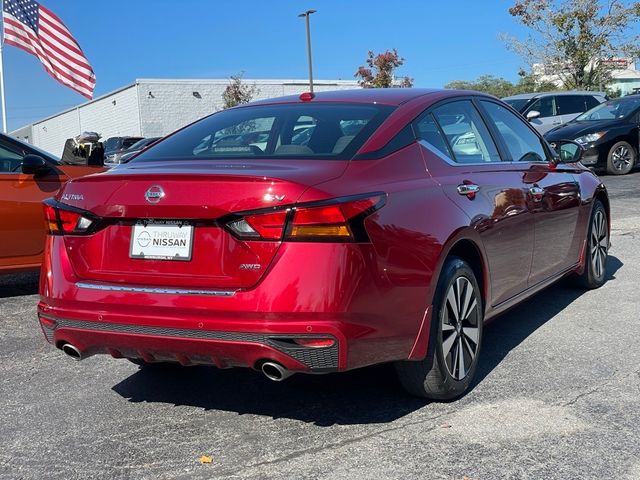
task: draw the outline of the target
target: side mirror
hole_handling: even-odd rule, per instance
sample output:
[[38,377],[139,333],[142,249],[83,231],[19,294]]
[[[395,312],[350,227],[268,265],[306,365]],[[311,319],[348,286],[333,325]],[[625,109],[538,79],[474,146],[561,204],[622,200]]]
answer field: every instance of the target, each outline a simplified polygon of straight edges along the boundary
[[528,112],[526,116],[527,120],[530,121],[536,119],[540,117],[540,112],[535,110],[532,110]]
[[33,154],[28,154],[23,157],[21,164],[21,169],[22,173],[26,174],[35,175],[41,174],[49,170],[49,168],[45,160],[41,156]]
[[556,159],[557,163],[570,163],[579,162],[582,158],[584,152],[584,148],[576,142],[569,140],[554,141],[550,144],[557,154],[558,156]]

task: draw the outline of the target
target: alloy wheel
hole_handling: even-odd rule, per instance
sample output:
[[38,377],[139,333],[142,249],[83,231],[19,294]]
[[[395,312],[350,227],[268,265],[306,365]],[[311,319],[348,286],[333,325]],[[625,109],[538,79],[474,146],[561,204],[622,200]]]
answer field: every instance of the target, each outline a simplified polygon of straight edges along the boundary
[[608,248],[608,230],[605,215],[602,210],[597,210],[594,216],[591,229],[591,250],[590,254],[594,275],[599,279],[604,273]]
[[622,145],[615,149],[612,155],[612,161],[613,165],[616,169],[621,171],[626,169],[631,165],[633,160],[632,155],[630,149]]
[[468,373],[476,356],[479,342],[478,313],[479,303],[472,284],[466,277],[460,276],[451,284],[447,293],[445,308],[441,317],[442,327],[442,352],[448,372],[455,380],[462,380]]

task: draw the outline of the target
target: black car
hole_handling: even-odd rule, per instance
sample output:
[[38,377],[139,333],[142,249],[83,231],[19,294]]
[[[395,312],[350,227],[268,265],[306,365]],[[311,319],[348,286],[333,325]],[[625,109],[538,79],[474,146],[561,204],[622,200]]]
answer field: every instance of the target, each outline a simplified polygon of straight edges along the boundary
[[116,154],[123,152],[129,148],[137,142],[144,139],[144,137],[122,136],[124,137],[111,137],[107,139],[103,142],[104,147],[104,151],[105,163],[109,163],[114,158]]
[[561,140],[572,140],[582,145],[585,150],[582,160],[583,164],[591,167],[606,169],[607,173],[619,175],[630,173],[637,161],[640,149],[639,138],[640,110],[640,95],[630,95],[625,97],[605,102],[584,113],[573,120],[550,131],[543,137],[552,144]]
[[105,159],[104,165],[107,167],[112,167],[122,163],[126,163],[129,159],[161,138],[162,137],[151,137],[147,138],[144,138],[136,142],[125,150],[110,153]]

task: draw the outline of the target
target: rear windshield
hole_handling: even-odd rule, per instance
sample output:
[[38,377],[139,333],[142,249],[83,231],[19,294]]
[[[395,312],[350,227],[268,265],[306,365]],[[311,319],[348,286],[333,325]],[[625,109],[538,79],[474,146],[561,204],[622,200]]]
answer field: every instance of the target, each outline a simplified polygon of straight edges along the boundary
[[504,102],[508,104],[517,111],[521,113],[523,112],[524,108],[530,101],[530,99],[503,99]]
[[350,159],[366,140],[393,110],[391,106],[352,104],[327,104],[294,104],[244,107],[222,111],[201,120],[152,146],[134,159],[132,163],[148,161],[209,159],[241,157],[256,158],[337,159]]

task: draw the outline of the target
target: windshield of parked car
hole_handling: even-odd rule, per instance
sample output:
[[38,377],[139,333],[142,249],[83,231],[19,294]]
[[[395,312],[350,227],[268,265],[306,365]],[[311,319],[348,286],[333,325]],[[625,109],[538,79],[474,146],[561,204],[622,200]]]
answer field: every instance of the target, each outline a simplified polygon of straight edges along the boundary
[[112,137],[107,139],[104,143],[104,148],[105,152],[109,152],[120,148],[121,137]]
[[530,99],[503,99],[504,102],[508,104],[518,112],[522,112],[525,106],[529,103]]
[[350,159],[395,107],[382,105],[331,103],[304,103],[240,107],[216,113],[168,137],[143,152],[131,162],[136,163],[145,161],[211,159],[240,157],[261,158],[328,159]]
[[635,98],[625,98],[607,101],[589,110],[576,118],[576,121],[590,121],[605,120],[620,119],[629,115],[640,107],[640,97]]
[[127,149],[129,148],[140,140],[140,138],[125,138],[124,140],[123,138],[122,147],[123,149]]
[[146,138],[141,140],[140,140],[135,143],[128,148],[127,150],[133,151],[141,149],[157,140],[159,138]]

